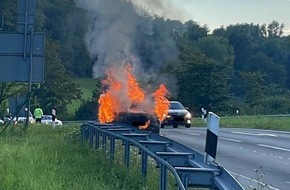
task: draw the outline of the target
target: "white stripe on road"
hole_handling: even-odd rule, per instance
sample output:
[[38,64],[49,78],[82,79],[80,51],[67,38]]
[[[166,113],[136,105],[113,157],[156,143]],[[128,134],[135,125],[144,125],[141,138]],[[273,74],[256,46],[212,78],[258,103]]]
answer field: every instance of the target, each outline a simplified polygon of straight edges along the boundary
[[273,134],[262,134],[264,133],[259,134],[255,134],[243,132],[238,132],[234,131],[230,133],[239,134],[253,136],[266,136],[273,137],[277,137],[277,135]]
[[267,147],[265,148],[270,148],[278,150],[290,152],[290,149],[289,149],[278,147],[273,146],[269,145],[261,144],[257,144],[258,146]]
[[219,139],[224,140],[236,142],[240,142],[239,143],[243,142],[243,141],[235,139],[226,138],[222,137],[219,137]]
[[201,135],[196,133],[190,132],[184,132],[184,131],[180,133],[185,134],[189,135],[188,134],[195,136],[199,136]]

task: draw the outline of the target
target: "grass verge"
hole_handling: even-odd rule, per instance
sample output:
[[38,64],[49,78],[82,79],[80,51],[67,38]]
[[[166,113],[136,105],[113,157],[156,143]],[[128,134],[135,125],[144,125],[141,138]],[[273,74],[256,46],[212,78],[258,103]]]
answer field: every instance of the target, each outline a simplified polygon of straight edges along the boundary
[[[96,79],[88,78],[76,78],[72,80],[77,83],[80,87],[82,94],[82,100],[76,100],[72,101],[73,102],[69,105],[68,106],[68,111],[70,114],[74,114],[77,109],[81,106],[82,101],[83,100],[87,100],[92,98],[93,92],[96,88],[96,83],[97,85]],[[97,100],[96,103],[97,105]]]
[[[54,130],[46,126],[39,125],[35,126],[30,126],[27,132],[24,132],[21,127],[7,129],[0,137],[0,179],[1,189],[26,190],[37,190],[41,189],[52,190],[87,190],[95,189],[110,190],[114,189],[123,190],[150,189],[154,190],[158,188],[159,173],[154,164],[151,164],[148,169],[149,173],[147,181],[142,180],[141,173],[140,164],[136,164],[140,161],[139,155],[132,156],[131,165],[129,171],[124,165],[122,151],[117,151],[114,162],[110,161],[107,155],[104,151],[94,150],[81,146],[79,135],[79,125],[66,126]],[[172,189],[175,189],[173,182],[171,184]]]
[[[276,130],[283,131],[290,131],[290,117],[283,117],[275,116],[277,117],[269,116],[230,116],[226,117],[220,117],[220,127],[229,128],[238,128],[259,129]],[[201,118],[193,118],[193,126],[202,127],[206,126],[206,125],[202,120]]]

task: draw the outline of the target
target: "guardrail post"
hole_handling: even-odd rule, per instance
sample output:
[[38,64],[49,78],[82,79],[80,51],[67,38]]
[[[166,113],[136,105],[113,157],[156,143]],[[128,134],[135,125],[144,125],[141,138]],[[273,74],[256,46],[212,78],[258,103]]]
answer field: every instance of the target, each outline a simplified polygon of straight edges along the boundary
[[[106,126],[94,124],[81,125],[82,144],[85,146],[89,145],[96,149],[100,147],[105,151],[107,143],[110,143],[110,160],[114,160],[116,149],[116,140],[121,139],[124,146],[124,163],[129,169],[130,161],[131,146],[138,147],[141,154],[141,168],[142,176],[146,180],[148,171],[149,157],[154,158],[159,169],[159,190],[168,190],[168,170],[174,175],[178,190],[186,190],[190,187],[199,187],[203,186],[215,189],[240,190],[244,190],[236,180],[225,170],[221,167],[209,166],[203,162],[203,157],[196,152],[187,148],[164,137],[152,135],[148,139],[148,133],[144,134],[136,130],[132,134],[128,129],[118,125],[115,126],[111,125]],[[122,130],[126,131],[125,136]]]
[[84,133],[84,126],[81,130],[81,138],[82,136],[81,143],[83,147],[84,145],[84,139],[85,133],[84,135],[85,131]]
[[108,136],[104,133],[102,133],[102,147],[105,152],[106,149],[106,136]]
[[93,147],[93,141],[94,135],[94,131],[93,127],[90,127],[89,130],[89,143],[90,147],[94,148]]
[[100,135],[98,130],[96,130],[95,133],[96,133],[95,138],[95,149],[99,149],[99,143]]
[[[180,175],[181,180],[186,190],[188,189],[189,180],[188,175],[187,175],[184,173]],[[180,190],[180,188],[178,189]]]
[[115,148],[115,137],[114,136],[110,136],[110,159],[113,160],[114,160]]
[[147,176],[147,170],[148,156],[143,150],[141,154],[142,164],[142,175],[145,179]]
[[88,141],[89,135],[89,127],[85,126],[81,129],[82,139],[82,146],[86,145],[85,144],[85,141]]
[[160,179],[159,190],[165,190],[169,189],[167,187],[167,171],[166,167],[162,164],[159,164],[160,168]]
[[128,141],[124,141],[124,146],[125,144],[124,148],[125,146],[125,164],[127,168],[129,167],[130,155],[130,143]]

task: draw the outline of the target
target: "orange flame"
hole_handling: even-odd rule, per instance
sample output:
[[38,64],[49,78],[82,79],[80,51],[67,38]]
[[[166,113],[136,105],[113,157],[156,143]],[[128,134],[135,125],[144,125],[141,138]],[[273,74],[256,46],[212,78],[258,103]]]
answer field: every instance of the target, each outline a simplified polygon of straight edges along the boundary
[[111,95],[108,93],[106,94],[102,94],[99,99],[98,102],[100,106],[99,107],[99,111],[98,116],[100,124],[101,123],[109,123],[113,121],[115,117],[115,110],[114,108],[115,102]]
[[160,122],[164,120],[166,117],[168,113],[169,105],[170,105],[169,101],[166,97],[167,93],[168,95],[168,90],[166,88],[164,84],[161,84],[159,88],[160,89],[157,89],[153,95],[155,98],[155,107],[154,111]]
[[139,126],[139,129],[144,129],[148,128],[148,127],[150,124],[150,120],[148,120],[145,124],[144,126]]
[[[143,111],[146,113],[151,114],[154,112],[160,121],[164,120],[167,114],[169,106],[169,101],[165,98],[168,92],[164,84],[160,85],[159,89],[154,92],[155,104],[155,108],[148,106],[143,105],[154,105],[154,102],[151,103],[150,96],[146,96],[145,92],[142,89],[136,79],[132,73],[132,67],[128,64],[125,69],[124,67],[120,68],[113,67],[106,71],[107,79],[103,81],[104,85],[108,86],[108,89],[100,96],[98,101],[99,105],[98,118],[100,123],[109,123],[114,121],[119,113],[123,111],[130,111],[132,112],[137,110],[142,112]],[[150,119],[144,126],[140,126],[140,128],[144,129],[148,127],[150,123]],[[133,105],[140,109],[134,110],[130,109]]]
[[103,83],[104,84],[110,87],[109,88],[107,91],[108,92],[102,92],[105,94],[101,94],[101,95],[98,101],[99,105],[99,107],[98,118],[100,123],[109,123],[113,121],[115,119],[119,105],[118,106],[119,102],[117,100],[117,92],[122,88],[122,84],[113,77],[113,72],[114,74],[113,68],[107,71],[107,80],[104,80]]
[[133,76],[132,71],[132,67],[128,64],[126,69],[127,75],[128,91],[128,95],[133,104],[135,103],[139,103],[143,101],[145,97],[145,95],[143,91],[137,81],[135,77]]

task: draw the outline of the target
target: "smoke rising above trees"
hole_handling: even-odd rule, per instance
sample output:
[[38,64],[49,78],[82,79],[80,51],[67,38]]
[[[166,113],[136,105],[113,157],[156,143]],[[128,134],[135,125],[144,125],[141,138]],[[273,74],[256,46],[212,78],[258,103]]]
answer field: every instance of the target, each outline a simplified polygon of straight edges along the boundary
[[[132,63],[136,73],[145,80],[149,81],[157,75],[162,65],[166,61],[173,57],[177,58],[177,48],[173,36],[167,35],[164,32],[164,28],[158,28],[162,22],[155,17],[155,10],[164,10],[165,7],[170,8],[169,4],[162,1],[133,1],[111,0],[101,1],[103,0],[76,0],[76,5],[86,10],[90,22],[88,28],[85,38],[86,45],[91,57],[94,61],[93,72],[93,78],[102,77],[105,69],[111,66],[109,65]],[[148,59],[149,55],[145,54],[150,51],[150,58]]]

